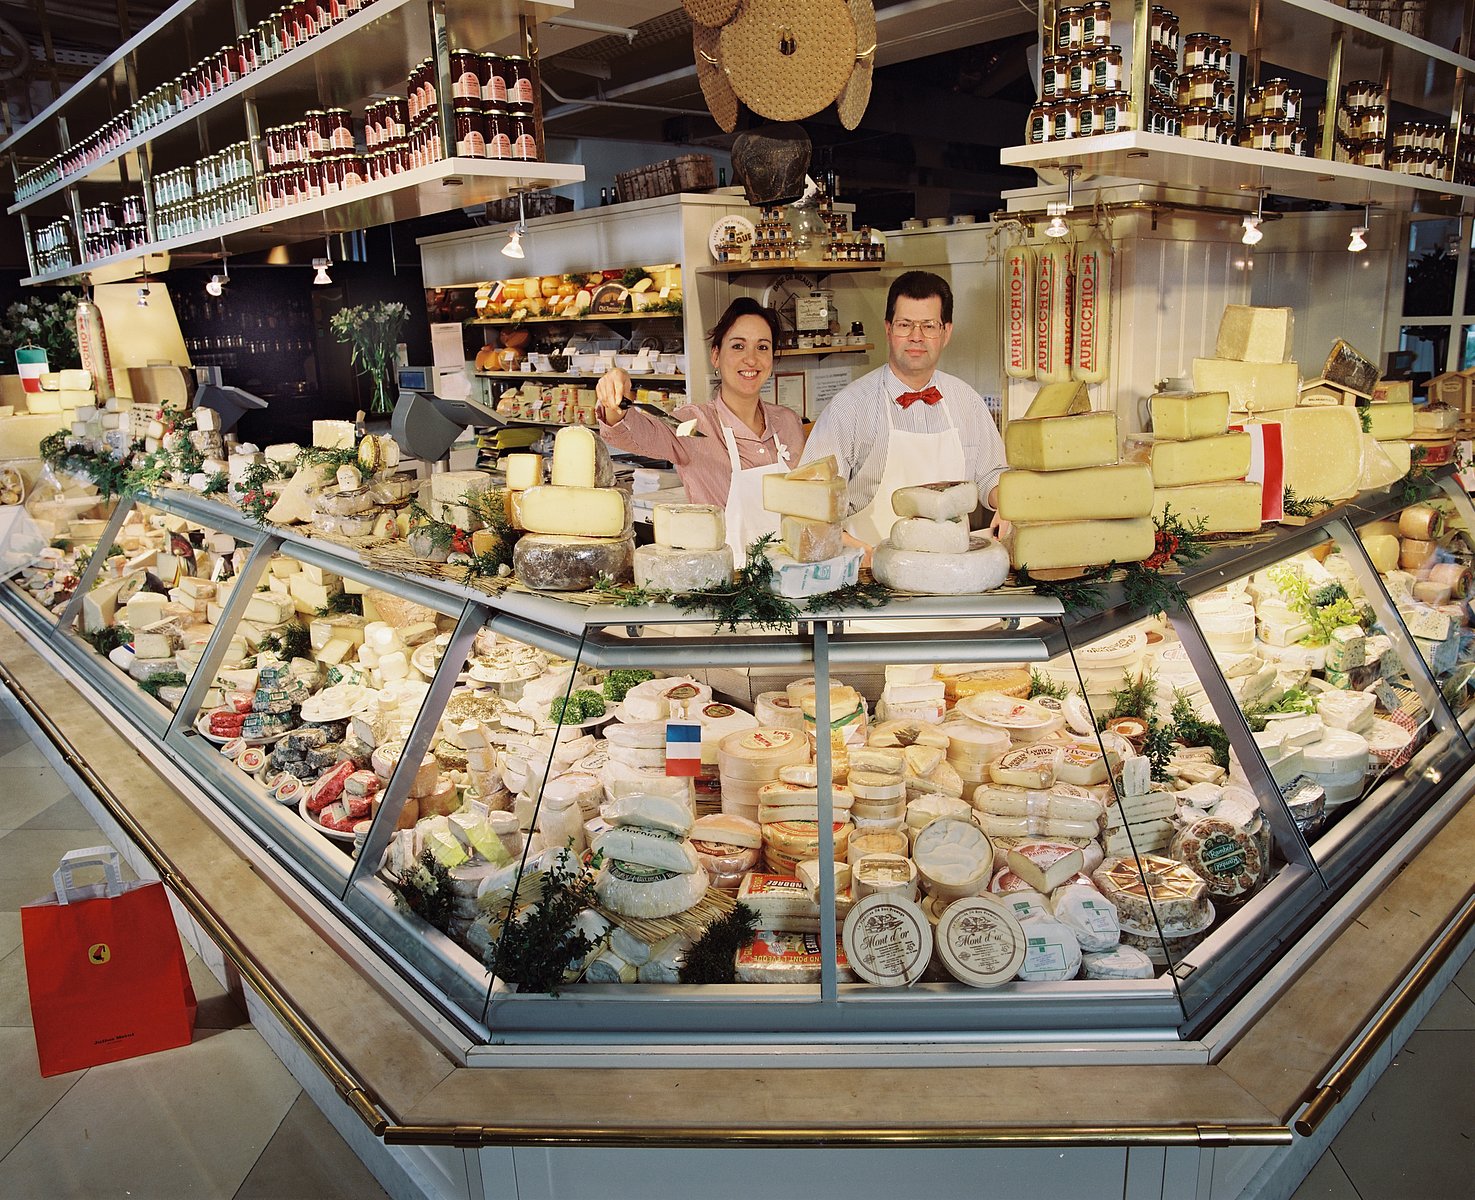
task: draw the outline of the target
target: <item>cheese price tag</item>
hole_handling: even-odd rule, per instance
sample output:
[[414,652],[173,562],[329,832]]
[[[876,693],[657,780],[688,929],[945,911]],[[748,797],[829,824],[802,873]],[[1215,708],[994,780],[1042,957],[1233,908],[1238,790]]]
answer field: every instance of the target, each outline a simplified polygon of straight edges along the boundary
[[697,722],[684,722],[670,721],[666,727],[666,747],[665,774],[669,777],[698,777],[701,773],[701,740],[702,726]]

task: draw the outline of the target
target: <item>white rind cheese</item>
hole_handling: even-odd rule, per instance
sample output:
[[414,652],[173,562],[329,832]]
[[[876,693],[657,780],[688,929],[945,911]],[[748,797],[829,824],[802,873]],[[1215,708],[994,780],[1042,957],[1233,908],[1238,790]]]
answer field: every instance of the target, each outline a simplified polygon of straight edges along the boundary
[[636,586],[681,593],[730,587],[734,571],[732,549],[724,544],[714,549],[679,549],[660,544],[636,547],[633,558],[633,575]]
[[620,915],[644,919],[656,919],[673,916],[692,907],[702,899],[708,889],[708,880],[704,871],[698,870],[691,873],[675,873],[639,867],[616,860],[606,860],[600,870],[595,883],[596,894],[605,908]]
[[653,511],[655,541],[660,546],[674,549],[704,551],[716,550],[726,545],[725,517],[721,506],[698,504],[656,504]]
[[893,510],[899,518],[922,518],[934,521],[950,521],[969,516],[980,505],[977,485],[971,481],[943,482],[900,488],[893,492],[891,500]]
[[969,529],[965,520],[936,520],[920,517],[901,518],[892,526],[888,536],[892,545],[899,550],[932,553],[963,554],[967,552],[969,543]]
[[872,573],[877,580],[894,590],[924,594],[961,595],[985,592],[1001,586],[1008,575],[1009,556],[1001,544],[984,532],[970,536],[968,552],[960,554],[947,554],[901,549],[888,538],[877,545],[872,557]]

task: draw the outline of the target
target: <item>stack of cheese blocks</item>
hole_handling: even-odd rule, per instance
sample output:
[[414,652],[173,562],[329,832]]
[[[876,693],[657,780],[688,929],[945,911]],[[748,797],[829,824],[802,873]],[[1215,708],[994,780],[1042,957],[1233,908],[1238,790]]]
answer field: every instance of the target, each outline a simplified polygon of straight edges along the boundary
[[1221,319],[1214,358],[1194,358],[1191,368],[1195,392],[1228,395],[1230,411],[1251,417],[1296,408],[1300,397],[1300,376],[1298,364],[1291,359],[1295,316],[1292,309],[1228,305]]
[[1105,850],[1108,856],[1130,858],[1135,853],[1157,853],[1167,846],[1174,831],[1172,818],[1177,806],[1172,792],[1156,789],[1151,782],[1150,761],[1141,755],[1123,758],[1117,803],[1107,808]]
[[115,456],[120,457],[127,452],[135,439],[136,410],[132,399],[114,396],[103,401],[101,419],[102,434],[101,439],[103,446]]
[[[1371,435],[1379,441],[1379,447],[1388,458],[1393,470],[1405,476],[1412,464],[1412,439],[1452,438],[1458,429],[1459,413],[1450,407],[1431,408],[1427,405],[1414,408],[1412,401],[1412,384],[1410,380],[1381,380],[1374,386],[1370,403]],[[1396,431],[1405,423],[1406,417],[1410,425],[1410,432],[1402,435]]]
[[1150,401],[1154,437],[1142,455],[1151,467],[1153,486],[1153,518],[1160,522],[1169,508],[1176,517],[1190,525],[1203,520],[1205,533],[1252,532],[1261,527],[1263,493],[1261,484],[1244,480],[1251,467],[1252,441],[1248,432],[1228,432],[1231,397],[1225,391],[1184,394],[1154,394]]
[[781,770],[787,767],[807,765],[810,761],[808,741],[802,732],[788,729],[758,727],[728,735],[719,746],[717,758],[723,812],[758,821],[763,786],[779,781]]
[[1141,561],[1154,553],[1155,531],[1151,518],[1152,479],[1139,465],[1121,464],[1115,413],[1091,411],[1083,384],[1053,384],[1043,387],[1023,417],[1009,422],[1005,429],[1005,448],[1009,469],[999,478],[997,514],[1014,525],[1011,555],[1014,567],[1027,567],[1031,572]]
[[[788,765],[780,768],[779,780],[761,785],[759,789],[758,822],[762,830],[764,857],[770,870],[785,875],[794,875],[800,862],[816,858],[819,852],[820,795],[817,769],[808,763]],[[834,785],[830,792],[836,861],[843,861],[850,813],[855,797],[850,790]]]
[[897,489],[891,496],[892,509],[900,519],[893,524],[887,537],[874,548],[871,570],[876,579],[894,590],[954,595],[975,594],[991,590],[1003,584],[1009,569],[1008,552],[986,532],[970,533],[969,518],[980,503],[976,482],[943,482]]
[[780,546],[771,546],[767,554],[774,569],[772,588],[781,595],[793,598],[820,595],[857,582],[863,550],[844,546],[842,522],[846,511],[846,481],[840,477],[834,456],[803,465],[787,474],[770,473],[763,477],[763,508],[780,516]]
[[[193,410],[196,428],[188,437],[192,445],[203,457],[200,470],[186,480],[190,487],[203,491],[213,475],[228,473],[228,462],[224,439],[221,429],[220,413],[213,409],[200,407]],[[117,428],[121,414],[105,413],[102,418],[105,431],[111,428]],[[110,427],[107,420],[111,416],[115,418],[115,424]]]
[[618,584],[631,580],[634,552],[631,505],[628,494],[613,487],[614,471],[606,447],[594,433],[582,427],[565,427],[555,437],[550,484],[531,487],[521,492],[515,506],[524,533],[514,549],[514,570],[519,580],[532,590],[586,591],[604,576]]
[[708,878],[687,836],[694,820],[689,808],[681,801],[659,796],[631,796],[601,805],[600,813],[609,828],[594,838],[594,850],[605,859],[596,879],[595,892],[608,912],[632,918],[651,919],[671,917],[692,907],[706,895]]
[[881,721],[892,720],[913,720],[930,724],[940,724],[947,710],[946,687],[944,680],[938,677],[931,664],[888,664],[885,668],[885,684],[877,706],[877,719]]
[[32,414],[42,414],[73,413],[79,409],[95,407],[97,398],[90,372],[82,369],[65,369],[59,372],[47,372],[40,376],[40,392],[28,393],[26,397],[26,410]]
[[723,508],[715,505],[689,504],[656,504],[653,511],[655,543],[636,548],[633,563],[634,582],[640,587],[680,593],[731,587],[735,560],[727,543]]

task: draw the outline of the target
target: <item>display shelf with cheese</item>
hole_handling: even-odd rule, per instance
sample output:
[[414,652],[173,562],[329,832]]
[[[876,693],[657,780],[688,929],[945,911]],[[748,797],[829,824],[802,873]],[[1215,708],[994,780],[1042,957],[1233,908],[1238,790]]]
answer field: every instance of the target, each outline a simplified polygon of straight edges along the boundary
[[[1124,608],[1065,622],[1058,601],[1025,593],[896,598],[882,610],[847,609],[770,629],[716,630],[708,613],[569,601],[555,592],[480,589],[433,568],[383,573],[318,520],[261,530],[228,504],[166,488],[148,506],[256,549],[243,563],[168,731],[138,721],[141,742],[195,779],[227,817],[315,890],[364,943],[468,1034],[489,1044],[698,1040],[703,1032],[744,1039],[1089,1033],[1092,1039],[1189,1037],[1279,958],[1286,940],[1435,800],[1471,754],[1369,565],[1354,580],[1413,668],[1390,682],[1424,705],[1413,763],[1375,772],[1324,833],[1304,835],[1250,724],[1238,719],[1244,689],[1268,676],[1217,645],[1245,627],[1211,620],[1220,597],[1331,543],[1349,561],[1361,552],[1354,528],[1406,507],[1390,492],[1271,539],[1226,545],[1183,579],[1195,608],[1164,622]],[[581,838],[621,867],[590,870],[597,911],[578,926],[590,939],[557,998],[492,979],[485,965],[514,882],[519,910],[558,847]],[[630,571],[647,583],[698,569],[722,552],[709,514],[667,513],[655,546],[635,549],[618,536],[531,534],[521,564],[538,586],[578,587],[571,572]],[[380,715],[300,721],[274,746],[215,746],[211,688],[222,679],[249,703],[300,705],[372,690]],[[753,904],[765,929],[725,983],[678,983],[684,949],[734,898]],[[263,689],[260,667],[226,666],[250,623],[289,615],[307,624],[307,651]],[[1187,695],[1200,728],[1175,749],[1145,738],[1147,769],[1114,692],[1152,693],[1164,718],[1179,696]],[[429,920],[396,904],[397,876],[429,849],[451,895]],[[62,654],[76,640],[34,619],[38,610],[7,588],[0,611]],[[341,831],[312,829],[304,796],[324,780],[344,809]],[[95,664],[79,672],[114,710],[131,683]],[[520,468],[526,489],[582,487],[565,461],[552,485]],[[887,934],[919,914],[935,947]],[[277,771],[270,787],[304,794],[288,805],[240,767]],[[318,616],[359,589],[365,616]],[[397,760],[376,762],[370,740],[405,743]],[[356,830],[343,793],[379,812]],[[370,752],[367,769],[343,751],[351,732]],[[382,712],[387,691],[404,692],[410,704]],[[342,482],[319,495],[353,507]],[[888,987],[896,963],[913,987]]]

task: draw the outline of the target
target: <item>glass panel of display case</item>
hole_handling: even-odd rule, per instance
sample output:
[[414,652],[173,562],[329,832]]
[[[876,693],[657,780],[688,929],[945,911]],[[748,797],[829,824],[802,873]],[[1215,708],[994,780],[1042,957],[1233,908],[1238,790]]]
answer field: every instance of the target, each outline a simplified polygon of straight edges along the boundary
[[[31,463],[18,463],[0,467],[0,501],[17,504],[33,524],[15,530],[18,539],[40,543],[30,562],[11,564],[20,568],[8,581],[13,591],[25,600],[29,607],[53,621],[59,618],[73,594],[119,500],[102,495],[94,483],[69,472]],[[18,554],[22,551],[19,540],[14,546]],[[7,554],[13,548],[7,541]]]
[[1452,334],[1451,327],[1447,325],[1401,326],[1399,338],[1399,350],[1413,354],[1410,369],[1416,377],[1425,379],[1443,373],[1446,368],[1450,338]]
[[[220,803],[299,864],[337,898],[345,891],[356,847],[363,842],[380,807],[379,794],[400,759],[399,751],[427,696],[437,665],[437,638],[452,628],[464,604],[384,577],[374,578],[308,547],[267,540],[226,589],[218,585],[208,613],[218,626],[171,728],[170,741],[183,747],[214,787]],[[446,788],[426,800],[444,804]]]
[[1403,315],[1408,317],[1419,316],[1450,316],[1453,310],[1458,263],[1461,218],[1447,218],[1410,221]]
[[218,623],[221,592],[227,592],[251,548],[228,533],[215,532],[191,520],[146,503],[128,502],[107,546],[100,549],[85,570],[95,574],[85,594],[68,611],[73,614],[66,631],[88,647],[87,662],[124,682],[125,708],[162,733],[184,693],[186,683],[203,656]]
[[1304,550],[1194,599],[1191,609],[1205,640],[1218,659],[1260,753],[1323,874],[1335,875],[1355,844],[1362,855],[1383,831],[1411,818],[1437,790],[1438,772],[1429,768],[1463,742],[1358,543],[1346,527],[1335,521],[1310,540]]
[[1364,549],[1398,610],[1399,616],[1443,695],[1466,731],[1475,728],[1475,629],[1470,603],[1475,594],[1470,571],[1475,557],[1475,514],[1468,497],[1454,485],[1423,502],[1412,504],[1384,520],[1362,526],[1357,530]]

